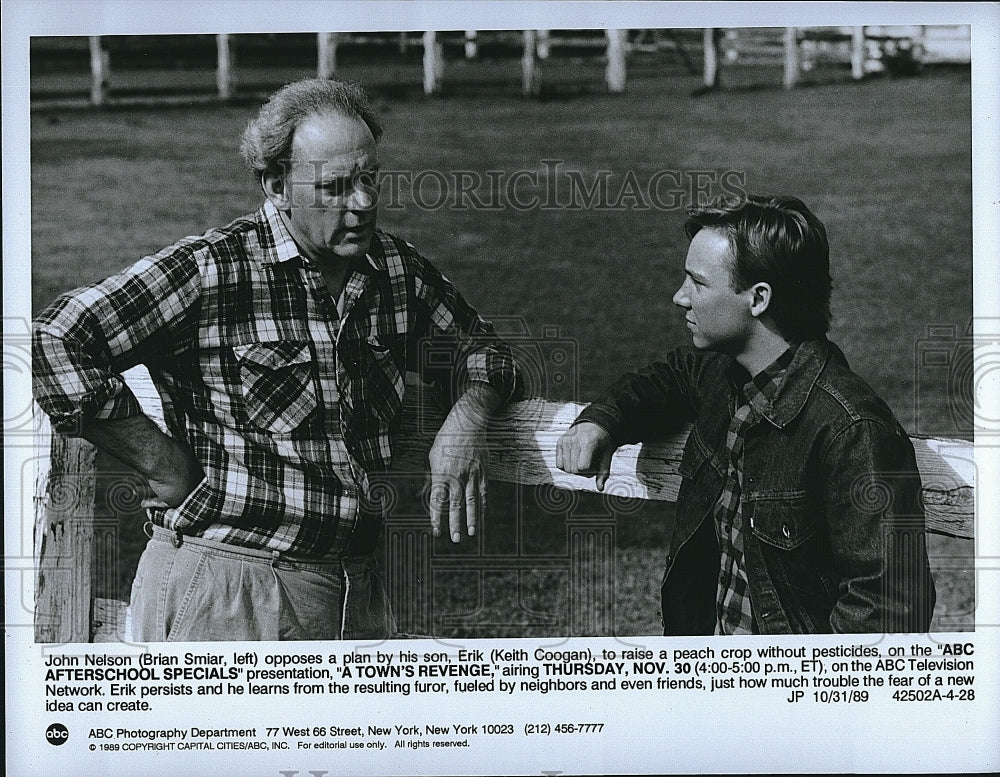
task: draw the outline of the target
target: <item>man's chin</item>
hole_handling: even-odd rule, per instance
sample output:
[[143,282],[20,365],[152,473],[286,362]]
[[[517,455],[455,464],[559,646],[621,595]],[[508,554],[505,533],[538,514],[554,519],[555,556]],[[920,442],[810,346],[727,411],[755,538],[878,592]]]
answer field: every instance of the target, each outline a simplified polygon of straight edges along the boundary
[[338,256],[345,259],[352,259],[365,256],[369,251],[373,236],[373,230],[362,233],[353,233],[347,236],[334,248],[333,253]]

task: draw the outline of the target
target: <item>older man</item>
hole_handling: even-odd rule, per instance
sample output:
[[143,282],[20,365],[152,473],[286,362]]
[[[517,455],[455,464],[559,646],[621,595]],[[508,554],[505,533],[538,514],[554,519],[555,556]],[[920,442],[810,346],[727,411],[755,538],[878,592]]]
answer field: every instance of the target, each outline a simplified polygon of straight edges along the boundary
[[936,596],[923,541],[924,517],[912,444],[884,402],[850,369],[842,352],[827,339],[831,285],[826,228],[801,201],[790,197],[755,197],[723,207],[699,208],[690,213],[685,228],[690,241],[683,283],[672,299],[683,311],[695,348],[678,348],[661,361],[616,383],[604,398],[587,408],[557,446],[557,464],[569,472],[596,475],[598,488],[607,480],[612,453],[619,444],[653,438],[693,421],[679,470],[683,477],[661,591],[664,632],[668,635],[845,632],[924,632],[930,622]]
[[[408,369],[417,370],[447,392],[454,404],[431,450],[431,522],[436,536],[445,522],[452,540],[474,533],[485,506],[485,426],[492,413],[521,390],[510,352],[449,282],[408,243],[376,227],[381,126],[362,89],[332,80],[309,80],[287,85],[272,97],[244,132],[241,151],[266,198],[260,210],[196,238],[186,238],[114,276],[59,297],[34,323],[34,394],[58,430],[72,430],[136,468],[147,480],[151,538],[137,569],[130,608],[131,634],[137,641],[384,638],[394,634],[394,623],[373,555],[382,517],[366,500],[371,479],[389,466]],[[143,415],[119,372],[139,362],[146,365],[164,401],[168,436]]]

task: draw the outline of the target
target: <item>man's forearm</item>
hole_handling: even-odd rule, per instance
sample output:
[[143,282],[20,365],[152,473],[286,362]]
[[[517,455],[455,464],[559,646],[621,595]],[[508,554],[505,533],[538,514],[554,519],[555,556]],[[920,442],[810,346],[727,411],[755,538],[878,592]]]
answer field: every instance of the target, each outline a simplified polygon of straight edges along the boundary
[[201,466],[187,446],[161,431],[149,417],[140,414],[121,419],[84,419],[80,435],[99,448],[135,469],[145,477],[155,497],[166,506],[173,507],[181,503],[204,476]]
[[473,382],[458,399],[449,414],[450,419],[453,415],[455,421],[477,426],[485,425],[506,403],[502,395],[489,384],[481,382]]
[[160,466],[168,459],[175,444],[173,440],[167,435],[147,416],[140,414],[121,419],[83,419],[81,426],[81,436],[100,449],[113,455],[120,460],[147,476],[158,471]]

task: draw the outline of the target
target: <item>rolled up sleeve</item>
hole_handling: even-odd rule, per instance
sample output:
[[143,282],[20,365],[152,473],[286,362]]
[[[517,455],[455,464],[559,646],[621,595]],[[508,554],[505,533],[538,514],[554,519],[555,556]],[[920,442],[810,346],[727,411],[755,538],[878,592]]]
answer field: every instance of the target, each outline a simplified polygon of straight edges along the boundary
[[184,323],[198,296],[199,280],[196,263],[191,259],[174,257],[170,260],[144,259],[122,273],[58,297],[32,324],[32,380],[34,397],[43,411],[50,416],[55,431],[79,436],[82,419],[121,419],[142,413],[140,405],[120,374],[136,364],[153,361],[175,349],[183,335]]

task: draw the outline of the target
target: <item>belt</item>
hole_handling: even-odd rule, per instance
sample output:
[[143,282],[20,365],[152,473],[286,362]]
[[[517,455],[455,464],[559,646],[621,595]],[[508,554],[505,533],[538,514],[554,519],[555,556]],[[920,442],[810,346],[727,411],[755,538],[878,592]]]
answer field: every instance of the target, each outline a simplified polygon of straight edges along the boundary
[[152,540],[171,543],[175,548],[188,546],[226,557],[273,565],[277,563],[292,565],[298,568],[322,571],[344,568],[344,562],[357,562],[367,560],[372,552],[356,552],[352,551],[341,556],[315,557],[298,556],[281,551],[252,548],[172,531],[148,522],[144,525],[144,531]]

